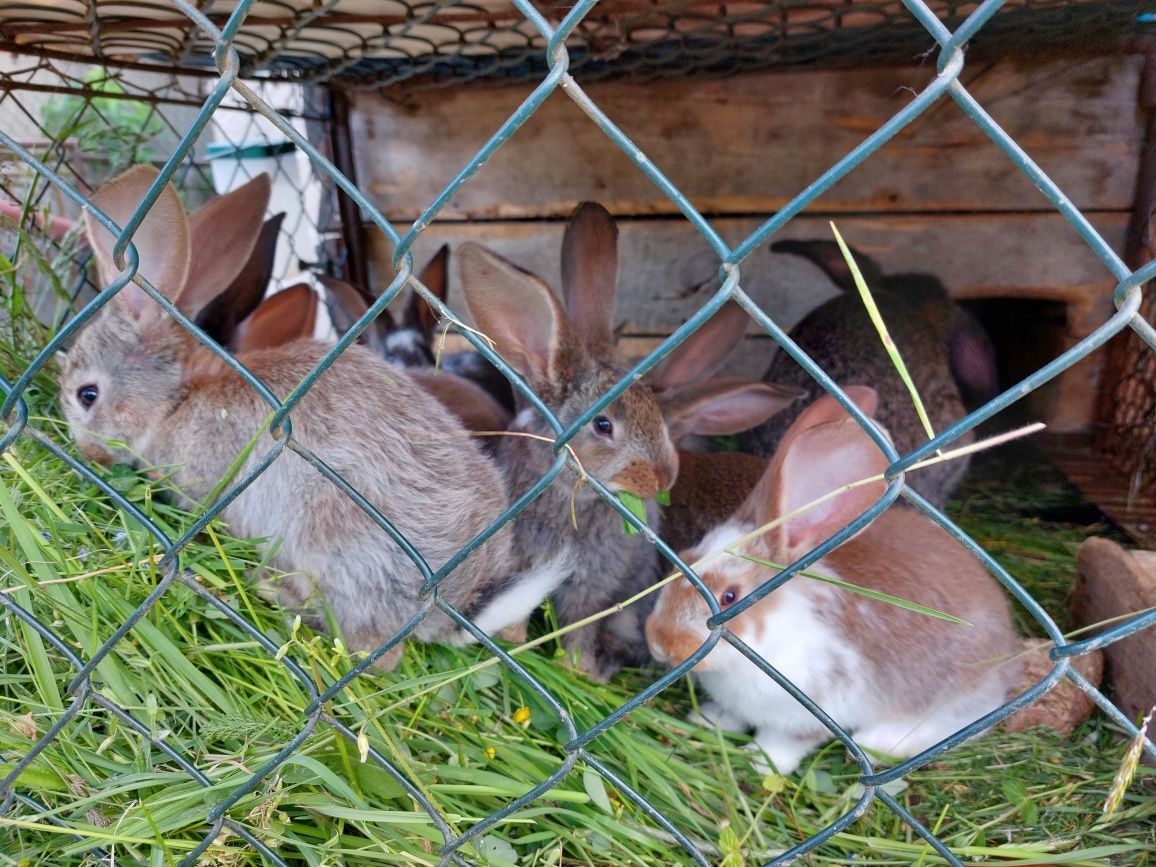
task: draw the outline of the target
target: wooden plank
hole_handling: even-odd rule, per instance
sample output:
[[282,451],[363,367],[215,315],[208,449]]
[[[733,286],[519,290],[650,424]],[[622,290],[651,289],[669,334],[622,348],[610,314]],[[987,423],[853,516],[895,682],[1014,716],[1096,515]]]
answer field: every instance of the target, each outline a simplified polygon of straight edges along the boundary
[[[1077,550],[1078,579],[1074,593],[1077,622],[1080,626],[1100,624],[1111,619],[1137,613],[1156,606],[1156,555],[1146,551],[1131,551],[1109,540],[1093,537],[1084,541]],[[1156,701],[1156,626],[1150,626],[1130,636],[1107,645],[1104,650],[1113,691],[1113,700],[1129,719],[1137,721],[1151,711]]]
[[1094,452],[1092,439],[1087,436],[1053,436],[1042,438],[1041,442],[1050,461],[1068,477],[1081,491],[1087,500],[1093,503],[1143,547],[1156,550],[1156,497],[1151,489],[1136,489],[1133,480],[1116,468],[1104,457]]
[[[587,90],[596,102],[704,213],[726,215],[768,213],[783,205],[903,107],[936,76],[933,63],[913,67],[753,75],[721,80],[591,84]],[[1127,209],[1131,203],[1141,136],[1136,94],[1141,58],[1121,56],[998,64],[968,69],[962,78],[979,101],[1038,162],[1082,210]],[[442,210],[442,219],[565,216],[582,199],[597,198],[618,215],[675,213],[673,205],[559,89]],[[943,99],[813,205],[812,212],[1006,211],[1041,210],[1051,206],[950,98]],[[415,95],[403,106],[371,93],[353,94],[353,137],[362,187],[390,218],[412,222],[530,92],[527,86],[440,91]]]
[[[1063,302],[1068,307],[1061,348],[1067,348],[1110,316],[1113,281],[1105,268],[1060,216],[1048,214],[1011,214],[983,216],[843,217],[837,222],[850,243],[876,259],[886,272],[936,271],[952,295],[961,299],[1019,297]],[[641,354],[692,316],[717,285],[718,257],[686,221],[671,219],[620,220],[620,284],[617,317],[621,332]],[[562,222],[436,223],[423,232],[414,251],[419,268],[442,243],[481,242],[558,287]],[[742,265],[742,286],[786,329],[837,291],[813,265],[796,257],[773,254],[764,245]],[[1067,371],[1032,397],[1032,418],[1042,417],[1057,431],[1083,430],[1091,423],[1102,360],[1102,351]],[[748,341],[735,356],[728,373],[761,376],[777,347],[752,324]],[[830,238],[827,220],[800,216],[775,238]],[[1119,250],[1127,224],[1125,213],[1096,216],[1095,223],[1110,245]],[[755,219],[720,219],[714,226],[729,243],[736,243],[760,225]],[[376,231],[370,233],[371,268],[377,275],[389,274],[390,244]],[[450,265],[450,305],[465,316],[456,267]]]

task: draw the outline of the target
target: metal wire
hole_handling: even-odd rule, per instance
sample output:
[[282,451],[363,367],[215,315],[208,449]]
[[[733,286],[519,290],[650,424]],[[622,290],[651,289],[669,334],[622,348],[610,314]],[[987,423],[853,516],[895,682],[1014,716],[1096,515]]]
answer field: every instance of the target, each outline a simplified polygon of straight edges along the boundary
[[[369,6],[349,0],[285,0],[262,5],[242,23],[207,4],[204,20],[218,27],[233,21],[237,33],[229,33],[243,76],[278,77],[311,83],[333,82],[349,89],[389,87],[436,88],[478,81],[507,81],[542,78],[555,48],[544,31],[518,10],[494,0],[447,3],[401,0]],[[583,81],[623,78],[642,80],[691,75],[724,75],[770,68],[831,68],[876,63],[906,63],[934,48],[926,30],[893,0],[856,0],[853,7],[842,0],[755,0],[727,7],[684,0],[632,3],[619,0],[580,17],[582,26],[567,29],[565,43],[571,73]],[[198,72],[212,67],[216,43],[163,0],[137,0],[129,9],[110,0],[65,5],[49,18],[21,0],[0,1],[0,47],[45,56],[81,56],[99,61],[130,56],[153,68],[165,63]],[[972,45],[979,58],[1057,50],[1112,51],[1130,37],[1150,30],[1144,0],[1008,0]],[[972,4],[959,0],[928,0],[929,14],[953,30],[963,24]],[[961,30],[963,42],[973,34]]]
[[[364,758],[386,772],[427,815],[441,836],[440,863],[468,863],[469,845],[488,829],[550,792],[579,762],[600,776],[664,830],[698,865],[710,863],[702,848],[598,755],[596,739],[684,675],[720,641],[728,642],[808,709],[842,743],[859,767],[863,794],[820,830],[769,863],[787,864],[831,840],[869,809],[888,809],[950,864],[962,863],[936,835],[882,788],[1033,702],[1065,677],[1085,692],[1123,729],[1135,736],[1137,728],[1071,666],[1072,659],[1156,624],[1156,612],[1139,615],[1091,639],[1071,643],[1032,596],[977,543],[905,484],[904,471],[1087,356],[1114,335],[1129,329],[1152,345],[1153,331],[1140,313],[1141,287],[1154,268],[1131,272],[1057,186],[979,105],[959,79],[965,64],[964,44],[1014,30],[1033,4],[986,0],[965,18],[924,0],[903,0],[905,25],[939,46],[937,78],[903,109],[742,241],[731,247],[659,168],[604,115],[575,79],[579,64],[591,65],[588,43],[595,0],[580,0],[555,27],[527,0],[512,0],[520,16],[510,26],[542,51],[540,69],[522,59],[517,75],[540,75],[537,87],[407,230],[395,229],[299,128],[240,74],[259,68],[299,66],[308,76],[320,77],[319,64],[333,75],[372,77],[377,84],[399,74],[387,64],[370,72],[347,52],[309,63],[290,56],[296,41],[332,25],[335,4],[314,4],[307,13],[279,25],[279,35],[255,46],[246,27],[253,0],[241,0],[225,19],[206,16],[200,5],[177,0],[167,10],[194,36],[172,47],[183,56],[212,53],[217,75],[201,79],[212,88],[196,97],[199,109],[185,128],[168,124],[167,160],[151,195],[124,228],[93,212],[116,235],[125,270],[53,338],[15,382],[0,380],[5,424],[0,451],[24,439],[52,452],[144,529],[162,553],[156,567],[161,576],[148,596],[104,643],[80,654],[16,599],[0,593],[0,606],[44,639],[73,670],[65,708],[0,781],[4,811],[21,807],[49,815],[16,781],[86,708],[99,707],[167,757],[197,785],[210,790],[215,783],[194,761],[97,688],[97,669],[153,606],[182,586],[235,625],[272,656],[279,647],[252,622],[194,579],[181,562],[187,544],[287,449],[308,461],[403,548],[423,575],[422,606],[390,640],[324,689],[289,655],[277,656],[305,699],[299,724],[278,752],[203,811],[204,836],[180,863],[192,866],[226,828],[274,865],[287,862],[238,819],[234,809],[286,764],[319,727],[328,727],[353,745],[359,737],[331,706],[372,662],[403,641],[436,608],[457,622],[557,717],[563,732],[560,765],[530,790],[461,832],[456,830],[421,785],[395,759],[369,747]],[[413,270],[411,245],[476,171],[558,89],[567,95],[677,207],[719,257],[722,287],[694,316],[568,426],[562,423],[487,343],[469,332],[465,335],[548,418],[557,435],[557,460],[540,482],[447,564],[433,571],[389,519],[292,433],[292,410],[384,305],[406,285]],[[693,655],[616,709],[584,729],[542,682],[438,594],[439,585],[473,549],[516,515],[568,466],[564,446],[584,425],[732,298],[868,430],[890,460],[887,490],[867,512],[725,612],[673,551],[595,481],[593,487],[687,573],[710,607],[710,636]],[[152,521],[103,478],[30,420],[25,397],[42,365],[134,276],[137,256],[129,238],[165,181],[181,175],[215,111],[231,103],[267,120],[306,155],[329,188],[341,187],[394,244],[395,278],[377,303],[288,396],[280,399],[157,293],[156,298],[193,336],[228,363],[269,403],[280,436],[275,446],[177,536]],[[1116,281],[1116,315],[1080,343],[910,454],[899,455],[840,389],[742,289],[742,262],[797,214],[930,107],[948,98],[956,103],[1068,221]],[[727,627],[731,620],[861,529],[901,495],[970,550],[1037,621],[1052,643],[1052,670],[1024,693],[918,755],[889,768],[877,769],[850,733]],[[0,131],[0,144],[33,173],[24,189],[8,192],[16,200],[41,201],[47,194],[89,208],[84,192],[96,185],[63,169],[64,162]],[[1131,4],[1068,4],[1084,15],[1130,13]],[[662,67],[702,64],[691,40]],[[113,51],[118,41],[106,33],[97,50]],[[404,22],[407,34],[430,20],[428,16]],[[79,109],[97,111],[98,90]],[[627,70],[632,63],[628,49],[618,58]],[[64,83],[62,91],[80,96],[82,90]],[[1143,748],[1156,757],[1156,745],[1147,740]],[[738,51],[726,67],[743,64]],[[819,26],[825,46],[832,35]]]

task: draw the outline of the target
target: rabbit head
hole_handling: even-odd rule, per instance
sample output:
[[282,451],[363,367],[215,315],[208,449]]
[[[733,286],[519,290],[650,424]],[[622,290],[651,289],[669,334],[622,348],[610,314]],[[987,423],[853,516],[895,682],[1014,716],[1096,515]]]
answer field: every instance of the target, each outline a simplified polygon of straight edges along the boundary
[[[65,357],[60,381],[62,409],[81,452],[98,461],[130,461],[188,386],[194,370],[185,362],[195,342],[137,283],[128,283],[109,301],[93,322],[83,329]],[[211,201],[187,215],[174,187],[166,183],[132,239],[139,256],[137,276],[148,281],[186,315],[195,318],[210,300],[233,282],[249,260],[260,235],[269,193],[269,176],[262,175],[234,191]],[[158,177],[155,167],[141,165],[131,168],[93,193],[92,204],[123,228]],[[102,282],[107,285],[121,272],[112,255],[116,238],[86,210],[83,220]]]
[[[698,546],[683,555],[684,562],[708,561],[697,573],[723,610],[754,591],[772,576],[749,558],[785,565],[804,555],[861,514],[882,495],[886,483],[879,481],[854,487],[795,515],[800,508],[845,486],[882,473],[889,464],[875,443],[832,397],[824,396],[805,409],[792,425],[763,476],[732,520],[708,534]],[[689,657],[710,636],[706,623],[711,614],[708,605],[691,583],[682,579],[664,588],[646,625],[647,640],[654,658],[675,665]],[[774,593],[728,622],[728,629],[752,646],[761,645],[763,621],[779,601]],[[722,643],[695,667],[701,671],[733,664],[738,651]],[[875,408],[875,392],[869,388],[849,385],[844,391],[868,416]],[[760,527],[779,522],[764,532],[744,538]]]
[[[433,367],[435,360],[432,348],[437,316],[418,292],[410,291],[400,323],[387,309],[383,310],[362,335],[364,342],[389,362],[405,368]],[[376,300],[372,293],[365,289],[325,275],[319,275],[319,279],[327,291],[327,302],[337,334],[345,334]],[[419,279],[436,297],[444,301],[447,289],[448,246],[443,246],[421,272]]]
[[[568,228],[563,246],[564,280],[568,298],[576,297],[574,318],[546,283],[476,243],[463,245],[458,254],[467,305],[477,328],[493,340],[498,351],[566,426],[622,378],[628,367],[614,350],[612,320],[617,268],[616,229],[611,218],[601,207],[587,202],[578,208]],[[657,401],[646,385],[636,385],[619,396],[569,442],[584,471],[615,492],[627,491],[645,499],[671,487],[677,472],[677,456]],[[514,424],[520,430],[542,436],[552,435],[544,419],[523,403]]]

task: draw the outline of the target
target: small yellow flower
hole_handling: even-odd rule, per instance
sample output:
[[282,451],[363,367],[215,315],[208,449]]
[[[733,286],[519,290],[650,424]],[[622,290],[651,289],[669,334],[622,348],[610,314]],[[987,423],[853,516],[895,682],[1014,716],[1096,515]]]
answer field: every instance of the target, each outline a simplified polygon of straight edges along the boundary
[[488,746],[485,750],[485,754],[489,760],[493,760],[496,758],[497,752],[496,748],[492,746]]
[[476,715],[471,715],[468,719],[469,723],[476,725],[479,720],[479,716],[475,714]]
[[530,722],[531,714],[529,707],[522,706],[515,710],[512,717],[514,722],[519,725],[525,726]]

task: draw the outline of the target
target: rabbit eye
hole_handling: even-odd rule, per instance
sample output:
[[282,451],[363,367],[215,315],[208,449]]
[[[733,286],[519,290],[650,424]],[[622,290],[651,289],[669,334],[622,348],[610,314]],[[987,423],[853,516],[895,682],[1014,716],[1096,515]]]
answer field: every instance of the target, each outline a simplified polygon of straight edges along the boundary
[[614,429],[613,423],[605,416],[596,416],[592,423],[596,432],[604,436],[612,436]]
[[99,390],[96,384],[87,384],[79,388],[76,393],[77,400],[83,408],[90,408],[95,403],[99,396]]
[[726,589],[719,597],[719,602],[722,607],[727,607],[733,604],[739,597],[739,592],[738,588],[733,586]]

